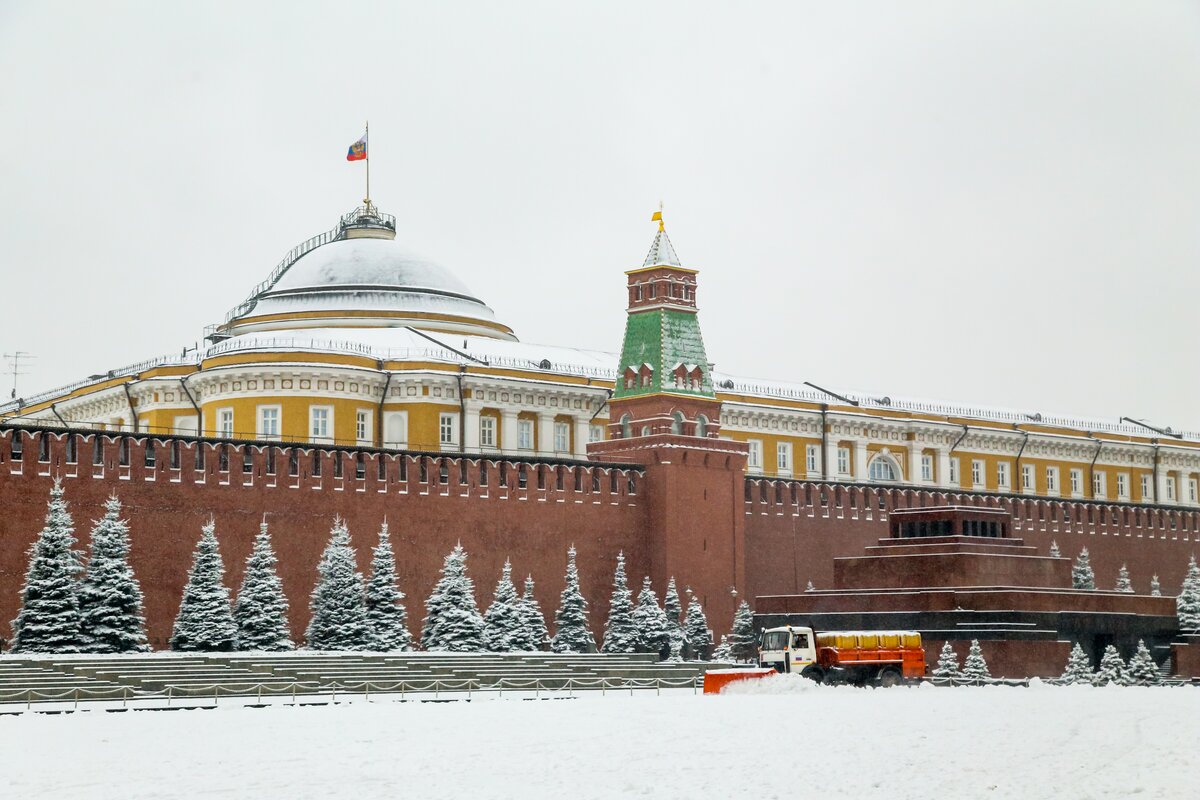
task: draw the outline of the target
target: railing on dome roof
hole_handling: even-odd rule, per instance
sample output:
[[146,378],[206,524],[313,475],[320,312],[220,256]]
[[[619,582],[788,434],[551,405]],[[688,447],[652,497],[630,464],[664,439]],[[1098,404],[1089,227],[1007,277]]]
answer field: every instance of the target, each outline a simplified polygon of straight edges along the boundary
[[395,231],[396,221],[394,215],[381,213],[373,206],[360,206],[341,217],[337,226],[313,237],[292,248],[275,267],[267,278],[254,287],[247,299],[227,313],[222,324],[207,326],[204,331],[205,338],[212,340],[221,336],[219,329],[252,310],[256,304],[260,295],[274,286],[292,265],[303,256],[315,249],[326,244],[343,239],[348,229],[363,227],[384,227]]

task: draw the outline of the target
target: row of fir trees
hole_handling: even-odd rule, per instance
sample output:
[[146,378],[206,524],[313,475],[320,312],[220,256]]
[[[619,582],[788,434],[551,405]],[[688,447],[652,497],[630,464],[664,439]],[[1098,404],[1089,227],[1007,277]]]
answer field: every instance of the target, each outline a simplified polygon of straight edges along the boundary
[[[673,577],[669,580],[662,605],[647,576],[635,601],[627,579],[623,552],[617,556],[610,610],[599,649],[591,630],[573,548],[568,549],[566,574],[551,636],[534,592],[533,576],[526,576],[522,593],[514,586],[511,563],[506,561],[490,605],[481,614],[466,566],[467,554],[459,544],[445,557],[441,574],[427,602],[418,645],[428,650],[467,652],[517,652],[549,649],[558,652],[651,653],[663,658],[754,659],[755,647],[752,612],[744,600],[737,607],[731,634],[715,649],[701,601],[688,589],[685,609]],[[93,525],[89,558],[75,549],[74,528],[61,483],[55,481],[44,528],[31,547],[20,612],[14,623],[14,652],[72,653],[77,652],[118,653],[148,651],[141,593],[129,561],[129,530],[116,497],[107,500],[104,517]],[[265,520],[256,537],[235,599],[226,585],[214,521],[203,525],[169,643],[177,651],[283,651],[294,647],[287,619],[288,603],[277,570],[277,560]],[[414,648],[386,521],[373,548],[369,579],[360,574],[346,524],[336,519],[318,566],[318,579],[310,599],[310,619],[304,639],[308,648],[323,650],[408,651]]]
[[[1177,615],[1180,629],[1184,631],[1200,631],[1200,568],[1194,555],[1190,558],[1180,592],[1176,597]],[[1072,589],[1089,590],[1096,590],[1095,576],[1087,548],[1083,548],[1072,566]],[[1127,566],[1123,564],[1120,568],[1114,590],[1126,593],[1135,593]],[[1150,588],[1150,596],[1162,596],[1161,586],[1157,573],[1151,577]],[[1061,553],[1056,542],[1051,542],[1050,553],[1051,557],[1060,557]]]

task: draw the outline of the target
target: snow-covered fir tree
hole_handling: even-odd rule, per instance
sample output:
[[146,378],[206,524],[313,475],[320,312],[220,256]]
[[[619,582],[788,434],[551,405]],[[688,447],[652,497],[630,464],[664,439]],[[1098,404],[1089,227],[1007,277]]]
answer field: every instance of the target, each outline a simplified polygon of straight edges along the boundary
[[1200,568],[1193,554],[1190,560],[1180,591],[1176,598],[1178,620],[1180,629],[1184,631],[1193,631],[1200,630]]
[[691,658],[699,660],[707,660],[711,651],[712,637],[704,611],[697,597],[696,598],[689,587],[686,591],[689,598],[684,625],[684,632],[689,644]]
[[731,632],[728,637],[729,655],[733,660],[745,662],[755,660],[757,656],[757,643],[753,627],[753,611],[746,601],[742,599],[735,612]]
[[956,652],[948,641],[944,643],[940,652],[938,661],[934,669],[931,673],[933,677],[942,678],[957,678],[961,676],[961,672],[958,657]]
[[189,573],[170,641],[170,649],[178,651],[230,651],[236,647],[237,631],[230,603],[230,592],[223,582],[224,569],[215,532],[215,522],[211,519],[202,528],[202,533],[194,552],[193,564]]
[[1093,671],[1090,659],[1077,641],[1072,648],[1063,674],[1059,682],[1065,684],[1091,684],[1093,680]]
[[404,593],[399,589],[394,551],[391,544],[386,521],[381,525],[378,542],[372,551],[371,574],[366,587],[366,619],[368,634],[368,649],[383,652],[412,650],[412,636],[408,627],[407,612],[403,603]]
[[441,575],[426,604],[427,611],[422,630],[422,644],[427,650],[459,652],[479,652],[485,649],[484,636],[485,622],[479,611],[474,592],[473,581],[467,576],[466,563],[467,554],[459,543],[445,558]]
[[1090,564],[1090,560],[1087,548],[1083,548],[1073,566],[1072,571],[1072,585],[1074,589],[1091,590],[1095,589],[1094,573]]
[[595,642],[587,623],[587,605],[581,591],[576,561],[576,550],[572,545],[568,551],[568,561],[564,588],[560,596],[560,603],[555,615],[556,630],[552,642],[552,651],[561,653],[570,652],[586,653],[595,651]]
[[1150,592],[1151,596],[1162,596],[1160,580],[1157,574],[1153,574],[1150,585]]
[[545,617],[535,596],[535,585],[531,575],[527,575],[524,585],[524,591],[518,607],[522,623],[517,636],[513,641],[514,650],[526,652],[543,650],[549,643],[549,636],[545,621]]
[[104,653],[144,652],[150,649],[146,639],[142,592],[128,560],[130,549],[128,523],[120,517],[121,507],[119,499],[112,495],[105,503],[105,514],[92,528],[87,572],[79,587],[79,599],[82,635],[87,652]]
[[318,580],[310,598],[310,621],[306,631],[306,647],[316,650],[364,650],[370,645],[366,617],[364,582],[362,574],[358,571],[355,551],[352,547],[348,530],[341,518],[334,521],[329,540],[318,565]]
[[267,524],[264,519],[247,560],[242,582],[234,607],[234,618],[237,628],[237,650],[285,651],[293,648],[287,617],[288,604],[277,570],[277,558],[273,550]]
[[1052,540],[1049,550],[1049,556],[1055,558],[1061,557],[1061,550],[1057,544],[1056,540]]
[[12,652],[17,653],[77,653],[83,644],[82,636],[78,578],[82,561],[79,553],[73,549],[76,542],[73,525],[60,478],[56,479],[51,490],[44,527],[29,549],[29,561],[24,585],[20,592],[21,608],[12,624],[13,634]]
[[1109,644],[1104,650],[1098,670],[1093,677],[1094,684],[1098,686],[1104,686],[1110,683],[1117,685],[1128,685],[1128,676],[1126,666],[1115,646]]
[[486,649],[495,652],[510,652],[518,649],[517,645],[521,643],[523,622],[520,606],[520,600],[512,580],[512,566],[507,558],[494,593],[494,599],[484,615],[485,626],[484,637]]
[[990,673],[978,640],[972,640],[970,647],[961,672],[961,677],[972,680],[983,680],[990,679]]
[[[712,660],[719,662],[730,662],[734,660],[731,651],[731,647],[729,639],[726,635],[722,635],[718,644],[714,649],[712,655]],[[681,661],[683,656],[676,657],[676,653],[674,651],[668,660],[673,661]]]
[[1135,685],[1157,685],[1162,683],[1162,676],[1149,650],[1143,640],[1139,640],[1137,648],[1135,653],[1129,662],[1126,674],[1128,683]]
[[658,654],[662,659],[670,655],[670,638],[666,616],[658,602],[657,597],[652,588],[651,579],[646,575],[639,595],[637,605],[632,613],[636,631],[636,648],[638,652]]
[[605,627],[601,651],[607,653],[632,653],[636,651],[638,640],[638,633],[633,614],[632,593],[628,586],[623,552],[618,552],[608,617]]
[[1115,591],[1126,593],[1134,593],[1127,565],[1122,564],[1115,587]]
[[663,609],[668,628],[669,644],[669,649],[672,653],[677,646],[681,656],[686,648],[686,638],[683,628],[683,609],[673,575],[669,580],[664,598]]
[[810,592],[815,591],[815,587],[811,580],[809,580],[806,585],[805,591]]

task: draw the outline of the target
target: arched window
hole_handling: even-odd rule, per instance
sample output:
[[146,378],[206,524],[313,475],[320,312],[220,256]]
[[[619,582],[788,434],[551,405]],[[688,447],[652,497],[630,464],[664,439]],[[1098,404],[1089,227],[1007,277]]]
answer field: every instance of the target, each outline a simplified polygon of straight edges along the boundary
[[622,416],[620,421],[622,434],[622,438],[631,438],[631,418],[629,414],[626,414]]
[[889,456],[880,455],[871,461],[868,468],[868,474],[869,480],[877,482],[895,482],[900,480],[899,470],[896,464]]
[[709,419],[704,415],[702,414],[697,416],[696,434],[698,437],[705,438],[708,436],[708,427]]
[[684,418],[681,412],[675,411],[672,415],[672,421],[671,432],[675,435],[681,435],[683,432],[683,426]]
[[647,436],[651,435],[651,431],[650,426],[643,426],[641,430],[641,436]]
[[406,417],[404,413],[389,413],[385,415],[385,447],[394,448],[404,447],[407,441],[407,432]]

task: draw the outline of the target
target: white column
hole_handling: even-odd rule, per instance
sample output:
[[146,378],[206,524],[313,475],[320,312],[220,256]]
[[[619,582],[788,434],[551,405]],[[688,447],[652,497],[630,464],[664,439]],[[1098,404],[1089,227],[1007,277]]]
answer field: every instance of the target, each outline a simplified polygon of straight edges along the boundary
[[574,452],[577,458],[587,458],[587,446],[590,436],[590,419],[586,416],[582,414],[574,418]]
[[473,403],[469,402],[465,405],[464,432],[464,448],[467,453],[476,453],[480,448],[480,408]]
[[1188,494],[1188,480],[1189,474],[1186,469],[1181,469],[1175,472],[1176,484],[1176,495],[1175,493],[1176,502],[1182,505],[1189,503]]
[[502,409],[501,414],[501,439],[500,443],[502,452],[509,454],[515,454],[518,450],[519,437],[518,426],[518,410]]
[[[950,456],[949,451],[943,448],[936,449],[936,467],[935,482],[939,487],[946,488],[950,487],[949,479],[950,467]],[[1015,476],[1013,480],[1019,480],[1019,476]]]
[[539,412],[538,417],[537,451],[539,455],[552,455],[554,451],[554,417],[553,413]]
[[825,480],[833,480],[839,478],[838,465],[838,442],[832,438],[826,440],[825,461]]
[[922,449],[919,443],[912,440],[909,444],[908,473],[906,477],[906,482],[912,484],[916,484],[921,482],[921,467]]
[[867,442],[865,441],[856,441],[854,444],[854,480],[864,483],[867,479]]

